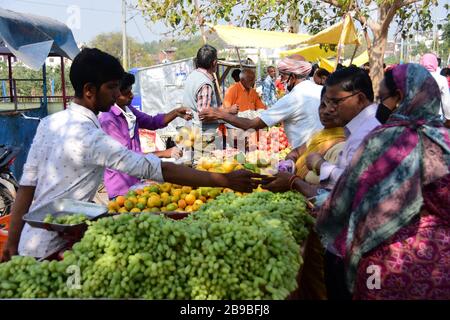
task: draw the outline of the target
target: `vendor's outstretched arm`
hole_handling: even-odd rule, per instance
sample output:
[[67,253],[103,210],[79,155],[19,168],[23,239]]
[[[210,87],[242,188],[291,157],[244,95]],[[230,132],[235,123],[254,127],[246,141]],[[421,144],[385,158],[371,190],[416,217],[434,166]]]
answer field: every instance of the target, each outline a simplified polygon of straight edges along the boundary
[[245,170],[241,170],[226,174],[214,173],[196,170],[189,167],[168,162],[162,162],[161,165],[164,181],[175,183],[181,185],[186,185],[196,187],[204,186],[205,187],[227,187],[239,191],[250,192],[257,187],[260,182],[254,178],[261,178],[260,175]]
[[200,120],[207,122],[213,121],[222,120],[236,127],[240,128],[244,130],[253,129],[257,130],[258,129],[262,129],[268,126],[258,117],[253,119],[241,118],[229,113],[224,110],[215,108],[208,108],[207,110],[203,111],[199,114]]

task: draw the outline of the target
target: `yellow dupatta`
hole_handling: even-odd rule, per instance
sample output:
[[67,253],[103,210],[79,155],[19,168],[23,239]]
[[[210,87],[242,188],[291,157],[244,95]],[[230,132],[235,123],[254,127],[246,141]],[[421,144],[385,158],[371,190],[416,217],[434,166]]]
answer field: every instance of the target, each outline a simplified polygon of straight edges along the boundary
[[314,153],[320,153],[323,157],[328,150],[336,144],[345,141],[344,127],[337,127],[335,128],[323,129],[312,136],[310,140],[307,142],[306,151],[297,159],[296,166],[297,171],[296,174],[302,179],[304,179],[309,171],[306,165],[306,158],[309,154]]

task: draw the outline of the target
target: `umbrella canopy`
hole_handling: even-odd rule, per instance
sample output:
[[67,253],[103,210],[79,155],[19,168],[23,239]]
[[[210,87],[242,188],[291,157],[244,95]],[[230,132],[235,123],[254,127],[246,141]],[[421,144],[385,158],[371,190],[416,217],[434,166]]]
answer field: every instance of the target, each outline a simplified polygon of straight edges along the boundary
[[281,58],[282,57],[289,56],[294,54],[298,54],[302,56],[308,61],[316,61],[320,58],[328,58],[336,55],[336,50],[327,49],[323,48],[318,44],[317,45],[307,46],[307,47],[290,50],[284,51],[280,53]]
[[305,34],[297,34],[284,32],[268,31],[252,29],[248,28],[236,27],[228,25],[209,25],[225,43],[230,46],[242,48],[276,48],[299,44],[310,38],[312,36]]
[[303,42],[303,43],[311,45],[316,44],[339,44],[340,41],[342,45],[349,44],[361,45],[358,36],[357,31],[352,19],[349,15],[346,15],[344,20],[325,29],[313,36]]
[[39,69],[44,63],[47,57],[50,53],[72,59],[79,53],[79,51],[71,30],[65,24],[50,18],[28,14],[20,13],[0,8],[0,39],[12,53],[26,65],[35,70]]

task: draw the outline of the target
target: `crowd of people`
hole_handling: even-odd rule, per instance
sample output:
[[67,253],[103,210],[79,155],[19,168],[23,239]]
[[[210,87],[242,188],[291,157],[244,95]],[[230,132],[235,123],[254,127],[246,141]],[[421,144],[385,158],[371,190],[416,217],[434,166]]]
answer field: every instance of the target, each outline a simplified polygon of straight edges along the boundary
[[[373,91],[373,83],[366,69],[354,66],[342,67],[332,73],[314,66],[298,55],[284,58],[275,66],[268,66],[261,98],[255,90],[255,72],[248,68],[232,74],[235,82],[227,91],[222,102],[214,77],[217,67],[217,50],[206,44],[198,50],[195,69],[186,79],[182,107],[165,114],[150,116],[131,107],[133,76],[126,73],[117,59],[97,49],[84,48],[71,65],[70,78],[76,97],[67,109],[43,119],[39,126],[26,162],[13,210],[8,242],[2,257],[6,260],[17,254],[43,258],[65,242],[56,233],[24,225],[22,218],[25,213],[53,200],[65,197],[91,202],[103,177],[110,199],[123,194],[142,178],[193,186],[219,186],[247,192],[262,184],[264,188],[274,192],[295,191],[301,193],[316,206],[312,213],[317,218],[314,233],[316,240],[309,243],[316,253],[309,263],[315,263],[317,273],[309,281],[316,280],[317,297],[333,299],[450,299],[450,139],[450,109],[448,69],[438,70],[437,56],[426,54],[419,64],[404,64],[387,67],[378,93]],[[227,174],[204,172],[160,160],[179,151],[143,155],[141,151],[138,128],[155,130],[166,126],[177,117],[190,120],[204,132],[226,130],[224,124],[244,130],[258,130],[282,123],[293,150],[285,158],[295,164],[295,173],[281,172],[269,178],[243,170]],[[259,111],[259,115],[252,118],[240,116],[247,110]],[[281,89],[287,93],[282,96],[276,93]]]

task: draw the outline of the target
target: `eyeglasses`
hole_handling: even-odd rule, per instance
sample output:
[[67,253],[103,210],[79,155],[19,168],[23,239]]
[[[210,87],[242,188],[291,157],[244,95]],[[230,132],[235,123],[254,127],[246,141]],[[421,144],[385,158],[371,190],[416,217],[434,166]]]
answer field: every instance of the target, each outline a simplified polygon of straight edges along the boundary
[[329,98],[325,97],[324,102],[327,106],[337,106],[343,101],[347,99],[356,95],[362,91],[358,91],[350,95],[340,98]]
[[381,104],[382,103],[386,100],[394,96],[387,96],[383,98],[379,97],[378,98],[376,102],[377,104]]

